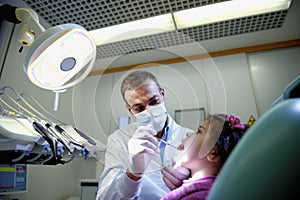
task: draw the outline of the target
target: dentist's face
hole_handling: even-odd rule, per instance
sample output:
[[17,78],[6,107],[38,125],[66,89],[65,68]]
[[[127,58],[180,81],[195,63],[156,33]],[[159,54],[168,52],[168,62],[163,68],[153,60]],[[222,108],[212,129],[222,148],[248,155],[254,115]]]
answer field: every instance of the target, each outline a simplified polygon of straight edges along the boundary
[[124,94],[127,105],[126,105],[128,109],[132,114],[136,114],[148,109],[148,106],[154,106],[159,104],[163,102],[164,90],[159,88],[158,87],[155,82],[151,81],[150,81],[139,87],[134,90],[129,90],[124,92],[126,93]]

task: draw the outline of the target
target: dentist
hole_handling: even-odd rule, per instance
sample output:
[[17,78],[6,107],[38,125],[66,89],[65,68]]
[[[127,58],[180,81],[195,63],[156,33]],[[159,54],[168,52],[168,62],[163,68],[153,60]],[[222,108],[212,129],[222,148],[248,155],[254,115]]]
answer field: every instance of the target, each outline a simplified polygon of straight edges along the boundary
[[175,122],[167,112],[164,102],[164,89],[160,87],[158,81],[154,75],[145,71],[134,71],[127,76],[123,81],[121,87],[121,92],[127,108],[129,112],[135,116],[136,122],[132,123],[125,127],[117,130],[108,137],[104,169],[100,177],[97,195],[97,200],[103,199],[107,200],[130,199],[159,199],[171,190],[175,189],[181,185],[183,180],[189,177],[190,173],[187,169],[183,168],[177,169],[172,169],[173,158],[177,150],[174,146],[178,146],[187,133],[192,131],[190,129],[182,127]]

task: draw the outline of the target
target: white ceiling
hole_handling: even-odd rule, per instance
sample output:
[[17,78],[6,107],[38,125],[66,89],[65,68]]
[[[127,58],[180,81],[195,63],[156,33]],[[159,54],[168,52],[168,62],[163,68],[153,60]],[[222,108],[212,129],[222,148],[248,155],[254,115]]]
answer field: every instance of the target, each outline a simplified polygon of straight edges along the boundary
[[[300,39],[300,1],[294,0],[289,10],[237,19],[183,30],[179,30],[180,32],[154,35],[106,45],[97,47],[97,58],[94,70],[123,66],[187,56],[200,54],[206,52],[213,52],[242,47],[271,43],[296,39]],[[79,1],[63,0],[12,0],[8,2],[12,5],[18,6],[22,5],[30,7],[38,13],[42,20],[48,23],[47,25],[53,26],[66,23],[75,23],[80,25],[89,30],[95,29],[153,16],[162,14],[173,11],[221,2],[223,0],[158,0],[154,1],[144,0],[134,0],[130,1],[120,0],[111,1],[103,0],[83,0]],[[0,0],[0,3],[5,1]]]

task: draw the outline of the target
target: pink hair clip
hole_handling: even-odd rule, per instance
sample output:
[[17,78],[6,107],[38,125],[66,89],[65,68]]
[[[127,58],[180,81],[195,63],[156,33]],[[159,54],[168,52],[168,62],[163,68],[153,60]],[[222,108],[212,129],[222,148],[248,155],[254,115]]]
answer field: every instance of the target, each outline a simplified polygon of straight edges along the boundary
[[241,129],[245,129],[245,126],[241,121],[239,117],[232,114],[231,114],[227,116],[226,119],[226,120],[230,122],[231,128],[232,129],[236,128]]

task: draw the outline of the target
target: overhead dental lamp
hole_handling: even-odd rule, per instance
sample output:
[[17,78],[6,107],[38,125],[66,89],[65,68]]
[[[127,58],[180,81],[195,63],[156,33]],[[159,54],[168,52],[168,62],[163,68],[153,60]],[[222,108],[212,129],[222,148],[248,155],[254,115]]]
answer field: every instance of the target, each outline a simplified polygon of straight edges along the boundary
[[23,68],[30,81],[39,87],[55,92],[55,97],[54,110],[58,110],[60,93],[66,91],[66,89],[75,85],[88,76],[92,69],[96,58],[96,46],[93,39],[85,29],[79,25],[75,24],[64,24],[52,27],[47,30],[39,23],[38,16],[32,9],[26,8],[15,8],[15,17],[23,24],[20,34],[19,40],[23,46],[30,46],[25,56],[25,59],[23,63]]
[[56,93],[55,104],[55,109],[57,110],[59,99],[59,94],[68,88],[73,86],[86,78],[89,73],[92,69],[96,55],[96,48],[92,39],[88,34],[88,32],[79,25],[71,24],[65,24],[56,26],[49,29],[42,33],[32,44],[28,50],[23,64],[24,70],[31,82],[40,87],[45,89],[54,91]]

